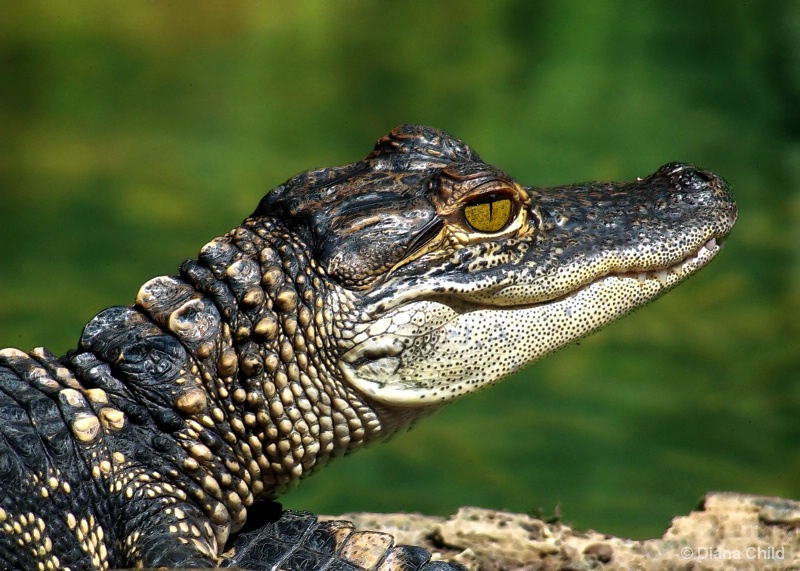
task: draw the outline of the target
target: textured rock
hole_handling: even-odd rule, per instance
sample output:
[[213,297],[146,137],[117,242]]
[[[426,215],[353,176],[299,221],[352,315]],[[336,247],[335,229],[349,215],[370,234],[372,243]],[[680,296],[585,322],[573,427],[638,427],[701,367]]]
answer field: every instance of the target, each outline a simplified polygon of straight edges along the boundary
[[708,493],[698,510],[675,518],[662,538],[637,541],[605,535],[594,531],[577,531],[559,522],[550,523],[525,515],[468,507],[447,518],[404,514],[347,514],[341,517],[353,521],[357,528],[383,531],[393,534],[399,543],[423,545],[442,557],[462,563],[471,569],[481,570],[630,569],[644,570],[657,569],[715,570],[742,569],[800,569],[800,502],[778,498],[727,493]]

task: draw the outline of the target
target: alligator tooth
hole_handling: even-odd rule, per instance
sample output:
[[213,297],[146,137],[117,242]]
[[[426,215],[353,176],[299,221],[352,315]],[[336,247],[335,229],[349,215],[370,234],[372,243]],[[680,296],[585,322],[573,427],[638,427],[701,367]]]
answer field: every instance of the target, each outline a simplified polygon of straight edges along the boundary
[[668,273],[667,270],[659,270],[655,272],[655,277],[658,279],[662,286],[666,286],[667,284]]

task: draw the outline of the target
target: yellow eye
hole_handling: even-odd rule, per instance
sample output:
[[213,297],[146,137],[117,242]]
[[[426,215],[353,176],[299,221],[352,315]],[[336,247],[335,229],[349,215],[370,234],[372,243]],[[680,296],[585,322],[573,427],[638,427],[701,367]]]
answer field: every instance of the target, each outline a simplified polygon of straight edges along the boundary
[[512,203],[510,199],[506,198],[487,198],[487,199],[467,205],[464,210],[464,214],[467,222],[474,229],[481,232],[496,232],[502,229],[509,222],[512,212]]

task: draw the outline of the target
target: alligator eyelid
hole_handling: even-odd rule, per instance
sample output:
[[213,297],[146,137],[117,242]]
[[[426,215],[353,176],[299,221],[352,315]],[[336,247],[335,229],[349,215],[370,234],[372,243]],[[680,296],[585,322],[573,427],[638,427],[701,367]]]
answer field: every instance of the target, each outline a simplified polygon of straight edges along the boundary
[[429,242],[438,234],[439,234],[444,224],[443,220],[437,217],[427,223],[408,247],[406,253],[407,257],[412,255]]

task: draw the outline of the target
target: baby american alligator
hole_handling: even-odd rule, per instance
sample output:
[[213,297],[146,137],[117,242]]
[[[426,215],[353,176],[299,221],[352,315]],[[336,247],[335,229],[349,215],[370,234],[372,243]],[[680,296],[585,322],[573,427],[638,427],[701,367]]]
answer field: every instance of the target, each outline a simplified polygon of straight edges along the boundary
[[710,172],[676,162],[631,183],[593,183],[545,189],[525,186],[481,160],[468,145],[436,129],[405,124],[380,140],[366,159],[350,165],[306,171],[266,195],[253,214],[231,232],[208,243],[172,277],[157,277],[142,285],[132,306],[105,309],[86,325],[76,349],[59,358],[44,349],[0,351],[0,558],[3,568],[52,569],[234,566],[257,569],[456,569],[458,565],[431,562],[425,549],[393,546],[391,538],[378,533],[354,533],[348,522],[318,523],[310,513],[280,511],[272,498],[332,460],[403,429],[451,400],[491,384],[659,296],[712,260],[738,213],[725,181]]

